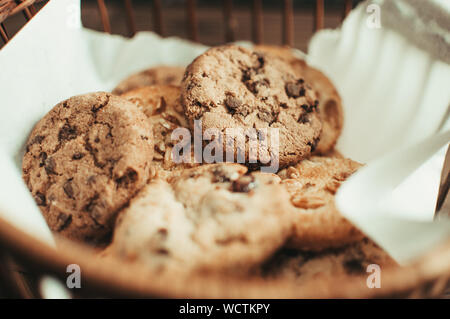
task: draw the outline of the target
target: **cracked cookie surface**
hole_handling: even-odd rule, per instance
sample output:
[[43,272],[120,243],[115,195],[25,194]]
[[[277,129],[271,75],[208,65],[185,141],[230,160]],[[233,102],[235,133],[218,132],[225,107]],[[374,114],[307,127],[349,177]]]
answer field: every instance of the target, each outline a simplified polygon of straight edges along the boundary
[[139,261],[155,272],[176,269],[190,271],[213,271],[242,270],[247,269],[263,261],[282,245],[290,232],[291,224],[288,212],[288,194],[280,184],[280,178],[274,174],[254,172],[249,174],[246,167],[238,164],[223,163],[204,165],[184,171],[181,175],[171,179],[167,182],[160,179],[154,180],[133,199],[128,208],[122,211],[117,219],[113,240],[108,252],[132,262]]
[[266,45],[258,45],[253,48],[259,52],[263,52],[278,56],[290,64],[294,72],[305,79],[306,82],[313,88],[316,93],[319,104],[318,110],[322,121],[322,132],[314,154],[326,154],[333,149],[343,129],[344,115],[341,97],[336,88],[328,77],[319,70],[308,65],[305,60],[299,58],[294,55],[291,48]]
[[114,94],[120,95],[132,90],[138,88],[151,85],[180,85],[181,80],[185,71],[185,67],[175,66],[171,66],[159,65],[161,66],[156,66],[131,75],[120,82],[112,92]]
[[342,246],[359,240],[365,236],[357,228],[341,215],[335,204],[334,196],[341,183],[362,165],[349,159],[336,157],[324,157],[314,156],[309,159],[281,171],[277,174],[283,179],[282,183],[290,193],[290,201],[293,212],[294,229],[293,234],[287,243],[289,247],[306,250],[319,250]]
[[[252,129],[260,130],[269,128],[278,129],[279,137],[279,149],[273,144],[269,143],[268,148],[271,159],[277,156],[280,166],[284,166],[295,163],[308,156],[314,150],[319,139],[322,125],[317,111],[318,103],[315,94],[303,80],[294,73],[288,63],[277,57],[270,56],[233,45],[212,48],[194,60],[187,68],[182,83],[182,102],[192,129],[194,120],[202,119],[203,129],[217,129],[226,150],[226,129],[231,128],[247,130]],[[237,143],[235,153],[245,153],[246,164],[250,162],[249,142],[243,144]],[[266,140],[270,140],[268,135]]]
[[132,103],[122,98],[107,93],[99,92],[72,97],[58,104],[43,117],[35,126],[28,140],[22,166],[24,179],[51,229],[67,237],[88,242],[96,243],[111,232],[116,214],[148,181],[150,173],[150,164],[153,155],[152,130],[144,114]]
[[172,139],[172,132],[178,128],[188,128],[188,124],[180,100],[180,87],[171,85],[154,85],[135,89],[124,94],[122,96],[136,105],[141,109],[148,118],[153,128],[154,146],[154,155],[152,164],[156,171],[155,173],[157,177],[166,178],[175,171],[177,171],[199,165],[194,163],[192,142],[191,145],[191,155],[188,163],[176,163],[172,155],[172,150],[179,140],[177,139]]

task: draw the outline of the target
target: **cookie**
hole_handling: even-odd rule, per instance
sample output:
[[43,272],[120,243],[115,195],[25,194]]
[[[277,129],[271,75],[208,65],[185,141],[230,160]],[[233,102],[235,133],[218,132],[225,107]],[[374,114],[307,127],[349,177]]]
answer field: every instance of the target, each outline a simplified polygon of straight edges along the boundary
[[290,64],[297,75],[304,78],[307,83],[313,88],[316,93],[319,104],[318,110],[322,120],[322,133],[314,154],[318,154],[322,155],[327,153],[333,149],[342,131],[344,118],[342,102],[341,98],[337,90],[331,81],[320,71],[310,66],[303,60],[294,55],[291,48],[287,47],[282,47],[263,45],[255,46],[255,51],[263,52],[275,55],[283,59]]
[[131,75],[119,83],[116,88],[112,92],[113,94],[120,95],[134,89],[146,86],[159,84],[164,85],[180,85],[181,80],[183,76],[185,69],[184,67],[174,66],[168,66],[163,65],[159,66],[153,67],[137,73]]
[[[239,129],[246,131],[254,129],[261,131],[268,130],[260,140],[272,141],[274,131],[267,129],[277,129],[279,137],[278,143],[268,143],[268,153],[273,160],[275,156],[281,167],[295,163],[309,156],[316,146],[321,132],[321,122],[317,111],[318,103],[314,91],[299,77],[292,70],[288,63],[277,57],[270,56],[233,45],[212,48],[194,60],[188,67],[182,82],[182,101],[186,114],[190,121],[191,129],[195,120],[202,120],[203,129],[217,129],[225,150],[227,146],[226,130],[230,128]],[[250,164],[252,159],[262,166],[261,158],[249,158],[249,143],[242,144],[237,143],[235,153],[245,154],[245,162]]]
[[347,158],[314,156],[309,159],[281,171],[277,174],[283,179],[282,183],[289,192],[291,205],[294,213],[293,220],[295,224],[293,234],[287,244],[288,247],[306,250],[320,250],[332,247],[339,247],[359,240],[365,236],[357,228],[341,215],[336,206],[334,196],[341,183],[362,165]]
[[266,259],[282,245],[290,231],[291,224],[288,209],[288,195],[281,185],[279,177],[274,174],[256,172],[248,174],[246,166],[229,163],[207,164],[184,171],[180,176],[166,181],[159,179],[154,180],[133,199],[129,207],[120,213],[118,217],[113,240],[108,252],[131,262],[140,262],[155,272],[171,270],[200,271],[244,271]]
[[73,97],[58,104],[40,120],[34,128],[28,140],[23,160],[23,177],[51,229],[67,237],[90,242],[97,242],[110,233],[117,213],[148,181],[150,174],[150,164],[153,156],[152,133],[151,127],[145,115],[131,102],[108,93],[98,92]]
[[368,239],[365,238],[357,242],[337,249],[330,249],[320,252],[307,252],[295,250],[282,250],[273,256],[273,258],[262,266],[260,271],[261,276],[267,278],[273,278],[288,280],[300,285],[313,280],[342,277],[349,277],[349,279],[355,276],[368,275],[367,271],[367,267],[372,264],[380,266],[381,270],[396,265],[396,262],[384,251],[374,243]]
[[177,163],[172,156],[172,151],[174,147],[179,141],[178,139],[172,139],[172,131],[178,128],[188,128],[187,120],[180,102],[180,87],[171,85],[154,85],[131,90],[121,96],[136,104],[144,113],[148,118],[153,128],[154,148],[153,166],[157,177],[167,178],[172,172],[200,165],[194,162],[193,151],[193,145],[191,141],[189,161],[187,162]]

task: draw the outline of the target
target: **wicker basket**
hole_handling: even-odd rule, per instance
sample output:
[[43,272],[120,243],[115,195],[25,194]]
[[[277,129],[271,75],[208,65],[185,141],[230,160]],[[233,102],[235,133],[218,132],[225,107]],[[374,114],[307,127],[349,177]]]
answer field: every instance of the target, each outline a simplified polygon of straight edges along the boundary
[[[235,298],[323,298],[422,297],[442,297],[450,282],[450,242],[444,244],[412,264],[405,267],[394,266],[383,270],[382,287],[378,289],[369,289],[366,284],[366,276],[355,277],[350,281],[341,277],[324,278],[299,286],[287,281],[275,280],[270,281],[234,279],[217,275],[199,276],[186,276],[182,274],[172,274],[155,277],[151,276],[138,266],[126,264],[119,260],[104,260],[100,263],[98,258],[94,258],[95,251],[83,245],[62,238],[58,239],[59,245],[57,250],[39,241],[0,218],[0,294],[15,297],[39,297],[39,279],[46,275],[50,275],[65,281],[67,276],[66,267],[70,264],[78,264],[83,271],[82,288],[72,292],[75,296],[166,297],[212,298],[216,297]],[[11,38],[3,23],[9,16],[22,12],[28,21],[37,11],[35,6],[36,0],[0,0],[0,34],[5,44]],[[284,0],[282,13],[283,17],[283,44],[293,45],[293,13],[292,0]],[[262,42],[262,9],[261,0],[254,0],[252,7],[252,40],[257,43]],[[186,5],[188,37],[194,41],[198,41],[198,32],[195,0],[187,0]],[[232,0],[224,0],[223,5],[225,41],[232,41],[236,38],[232,21],[233,17]],[[132,36],[136,31],[132,0],[124,0],[129,31]],[[154,28],[158,33],[162,33],[161,1],[153,0]],[[97,0],[104,32],[111,32],[109,18],[104,0]],[[316,0],[315,19],[315,30],[322,28],[324,19],[324,0]],[[352,9],[352,0],[342,0],[346,14]]]

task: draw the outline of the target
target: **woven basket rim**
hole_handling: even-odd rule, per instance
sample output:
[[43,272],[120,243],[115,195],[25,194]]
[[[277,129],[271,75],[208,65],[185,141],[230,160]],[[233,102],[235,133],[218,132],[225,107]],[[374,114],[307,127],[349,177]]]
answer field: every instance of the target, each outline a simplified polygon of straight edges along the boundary
[[150,274],[142,267],[119,260],[101,259],[95,256],[93,250],[85,245],[58,237],[58,248],[56,249],[18,228],[0,217],[0,239],[6,249],[20,261],[31,267],[35,272],[54,275],[64,281],[67,275],[66,268],[69,264],[77,264],[81,267],[83,287],[87,291],[101,292],[110,296],[143,297],[204,298],[368,298],[392,296],[421,296],[423,286],[428,287],[436,282],[441,282],[444,289],[450,276],[450,240],[412,264],[404,267],[393,267],[382,269],[382,288],[370,289],[366,287],[366,276],[361,276],[349,282],[348,277],[336,277],[311,281],[301,286],[286,280],[240,279],[217,275],[200,276],[177,273],[156,276]]

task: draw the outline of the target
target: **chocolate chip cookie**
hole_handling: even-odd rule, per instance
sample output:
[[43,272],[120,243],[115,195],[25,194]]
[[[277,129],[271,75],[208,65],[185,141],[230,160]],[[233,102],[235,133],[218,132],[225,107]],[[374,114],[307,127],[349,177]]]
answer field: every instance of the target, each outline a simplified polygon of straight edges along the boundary
[[282,250],[278,252],[266,263],[261,268],[261,276],[268,278],[275,278],[288,280],[296,283],[300,285],[312,280],[317,280],[321,278],[339,277],[368,276],[367,267],[372,264],[378,265],[382,270],[388,267],[396,265],[395,261],[385,252],[378,246],[368,239],[365,238],[357,242],[337,249],[330,249],[319,252],[307,252],[295,250]]
[[181,80],[183,76],[185,69],[184,67],[174,66],[168,66],[162,65],[147,69],[143,71],[133,74],[119,83],[112,93],[115,94],[120,95],[134,89],[146,86],[159,84],[166,85],[180,85]]
[[342,216],[335,205],[334,196],[341,183],[362,165],[349,159],[334,157],[322,157],[314,156],[309,159],[279,172],[279,176],[283,179],[282,183],[289,192],[291,205],[294,212],[294,232],[287,244],[290,247],[306,250],[320,250],[332,247],[337,247],[360,240],[364,236],[358,229]]
[[154,180],[133,199],[128,208],[121,212],[117,220],[113,241],[107,252],[130,261],[139,261],[153,271],[179,270],[194,271],[243,271],[262,262],[281,246],[290,232],[291,223],[288,208],[289,197],[286,191],[280,184],[278,175],[258,172],[248,173],[245,166],[229,163],[220,164],[207,164],[184,171],[180,176],[164,181],[160,179]]
[[283,59],[290,64],[297,75],[304,78],[307,83],[313,88],[316,93],[319,104],[319,111],[322,121],[322,132],[314,154],[326,154],[333,149],[342,131],[344,119],[342,101],[337,90],[331,81],[320,71],[310,66],[303,60],[297,57],[292,53],[292,49],[288,47],[282,47],[261,45],[255,47],[255,51],[263,52],[275,55]]
[[121,96],[136,104],[147,116],[153,128],[154,146],[154,150],[153,165],[156,170],[155,173],[157,177],[167,178],[171,172],[197,166],[193,157],[193,145],[191,139],[187,142],[191,142],[190,151],[190,155],[187,161],[180,162],[173,159],[173,148],[179,142],[179,137],[172,138],[172,132],[178,128],[188,128],[187,120],[180,102],[180,87],[171,85],[154,85],[131,90]]
[[[277,129],[279,140],[272,140],[274,130],[268,130],[260,137],[259,141],[267,141],[267,152],[272,159],[278,160],[281,167],[295,163],[309,156],[318,143],[322,125],[317,111],[319,103],[314,92],[303,79],[295,74],[288,63],[277,57],[267,55],[233,45],[214,47],[197,58],[188,66],[182,82],[182,102],[192,129],[194,120],[202,120],[203,130],[216,129],[226,151],[229,140],[226,133],[227,129],[255,130],[261,132],[265,129]],[[237,154],[245,154],[245,164],[256,160],[256,165],[262,165],[261,158],[250,158],[250,144],[246,141],[242,143],[235,143],[236,149],[232,149]]]
[[150,124],[144,114],[132,103],[122,98],[107,93],[99,92],[72,97],[58,104],[37,123],[28,140],[23,161],[23,178],[52,230],[70,238],[96,243],[110,233],[117,213],[148,181],[150,174],[150,164],[153,156],[152,131]]

